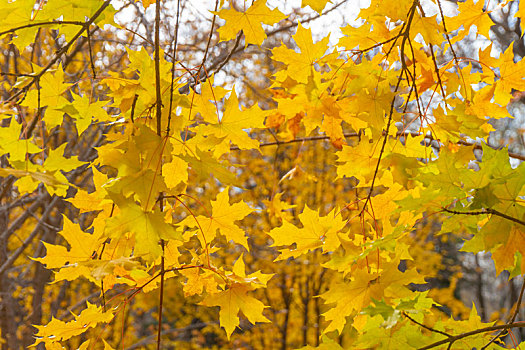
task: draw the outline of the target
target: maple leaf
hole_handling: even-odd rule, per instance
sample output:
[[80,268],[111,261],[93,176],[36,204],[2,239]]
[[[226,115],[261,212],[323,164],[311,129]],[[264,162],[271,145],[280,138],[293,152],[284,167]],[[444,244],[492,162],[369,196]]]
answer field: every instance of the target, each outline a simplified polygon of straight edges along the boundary
[[440,24],[438,24],[437,19],[437,15],[427,17],[415,16],[413,22],[411,26],[411,33],[415,33],[412,35],[421,35],[427,44],[433,44],[440,43],[443,39],[443,35],[441,32]]
[[458,4],[458,15],[451,18],[447,19],[447,26],[450,30],[454,30],[463,25],[465,33],[468,33],[471,26],[474,25],[477,27],[477,32],[489,39],[489,31],[491,26],[495,24],[492,20],[489,15],[491,11],[484,11],[485,3],[483,0],[477,0],[477,3],[474,3],[474,0],[468,0]]
[[172,188],[176,187],[180,183],[186,183],[188,180],[188,163],[184,160],[179,157],[174,156],[172,160],[168,163],[163,164],[162,169],[162,174],[167,187]]
[[243,252],[234,264],[231,272],[226,272],[226,277],[231,281],[238,283],[249,283],[254,289],[266,286],[268,281],[275,275],[273,274],[264,274],[259,271],[257,271],[249,275],[246,275],[246,268],[243,257],[244,253]]
[[398,269],[400,261],[398,260],[394,260],[384,264],[380,277],[376,281],[378,287],[384,290],[384,296],[387,298],[401,299],[413,296],[413,292],[406,287],[408,285],[412,283],[418,284],[422,284],[426,283],[425,279],[418,273],[416,269],[409,269],[403,272]]
[[42,172],[37,166],[36,169],[24,170],[5,168],[0,168],[0,176],[6,177],[7,176],[12,175],[18,178],[16,185],[20,193],[30,193],[36,190],[40,184],[44,184],[47,190],[50,195],[56,194],[58,196],[62,196],[66,195],[67,190],[69,187],[67,180],[61,173],[50,173]]
[[379,287],[372,282],[377,279],[377,274],[370,274],[358,268],[354,273],[350,282],[338,283],[332,285],[328,291],[319,296],[324,299],[327,305],[335,303],[335,306],[323,314],[326,320],[330,322],[328,326],[323,330],[325,334],[334,330],[341,332],[346,323],[346,317],[357,311],[361,310],[365,306],[369,304],[372,298],[380,301],[382,292]]
[[220,324],[226,331],[228,339],[239,324],[239,319],[238,314],[240,310],[252,324],[259,322],[270,322],[263,314],[265,306],[262,302],[247,294],[253,288],[248,285],[240,283],[231,283],[227,289],[221,292],[209,295],[203,300],[202,304],[206,306],[219,306],[220,310],[219,314],[220,320]]
[[317,346],[306,346],[301,348],[301,350],[343,350],[343,348],[339,343],[332,339],[326,336],[322,336],[322,342]]
[[485,87],[477,91],[474,95],[472,102],[466,106],[466,112],[480,117],[497,119],[511,117],[507,109],[507,108],[498,105],[493,103],[486,103],[494,97],[496,87],[500,84],[494,84]]
[[121,198],[115,197],[115,200],[121,211],[119,214],[107,220],[107,224],[106,231],[109,236],[118,238],[122,235],[128,232],[134,233],[136,242],[134,253],[137,256],[144,256],[153,260],[162,254],[162,250],[159,244],[160,239],[171,239],[182,240],[182,235],[170,224],[166,222],[163,213],[156,211],[145,211],[139,206],[134,203],[125,200]]
[[337,213],[335,209],[325,216],[320,218],[318,211],[314,211],[305,205],[303,212],[299,214],[299,218],[304,228],[299,228],[287,221],[283,219],[283,225],[272,230],[268,233],[272,238],[274,242],[272,246],[287,246],[296,245],[294,249],[286,249],[280,250],[281,254],[276,260],[284,260],[290,257],[296,257],[306,253],[317,248],[322,248],[324,252],[330,251],[334,251],[340,244],[337,234],[347,223]]
[[103,186],[108,182],[107,176],[96,169],[96,166],[91,168],[93,175],[93,182],[97,190],[95,192],[89,193],[83,190],[79,189],[73,198],[69,198],[68,201],[73,204],[76,208],[80,209],[80,213],[83,213],[92,211],[101,210],[109,216],[114,203],[108,198],[106,198],[106,193],[103,189]]
[[227,22],[219,30],[221,40],[225,41],[230,40],[235,38],[238,32],[242,30],[245,36],[245,46],[252,44],[261,45],[266,37],[266,34],[262,27],[261,23],[272,25],[277,23],[287,17],[277,9],[270,10],[266,5],[266,0],[256,0],[249,8],[241,12],[236,9],[224,9],[218,12],[212,12],[223,18]]
[[99,323],[109,323],[114,317],[112,311],[103,311],[102,306],[98,307],[95,305],[87,302],[87,308],[82,311],[78,316],[75,316],[75,320],[68,322],[61,321],[53,317],[50,323],[44,326],[34,326],[38,329],[34,346],[44,342],[46,345],[72,338],[85,332],[90,328],[94,327]]
[[0,149],[3,154],[9,154],[9,158],[11,162],[15,161],[24,162],[26,161],[26,155],[41,152],[42,150],[29,139],[21,139],[22,125],[17,122],[12,118],[8,127],[0,128]]
[[[508,269],[512,269],[516,264],[515,256],[518,251],[522,257],[525,256],[525,232],[515,226],[511,227],[509,236],[506,240],[505,243],[497,248],[492,252],[492,256],[494,261],[497,275],[499,274],[504,270]],[[523,260],[519,267],[521,271],[525,271],[525,260]]]
[[[443,323],[444,330],[454,332],[459,334],[468,332],[488,327],[493,326],[495,322],[485,323],[481,321],[481,317],[479,316],[475,305],[472,303],[472,308],[469,315],[468,320],[459,320],[457,321],[452,318],[449,319],[444,322]],[[488,341],[490,341],[492,337],[490,333],[484,332],[480,332],[469,337],[468,348],[481,348],[486,345]],[[495,345],[494,348],[495,349],[500,346]]]
[[[156,0],[140,0],[142,3],[145,9],[149,7],[150,5],[155,4]],[[134,0],[136,1],[138,0]]]
[[87,163],[79,161],[77,157],[72,156],[68,158],[64,157],[66,144],[65,143],[53,150],[49,150],[48,155],[44,163],[44,167],[46,171],[54,172],[59,170],[63,172],[68,172],[81,166]]
[[522,91],[525,90],[525,67],[525,61],[522,60],[515,64],[514,61],[513,45],[512,44],[499,56],[500,74],[499,73],[500,79],[495,82],[496,87],[494,93],[494,98],[495,102],[503,106],[504,106],[509,102],[512,97],[511,92],[514,89]]
[[[30,0],[23,0],[16,3],[4,2],[3,1],[0,13],[0,31],[2,32],[12,28],[25,25],[31,22],[35,3]],[[12,40],[17,47],[24,48],[31,44],[35,38],[36,31],[30,30],[20,31],[17,33],[17,37]],[[10,33],[4,33],[8,35]]]
[[220,86],[213,86],[214,80],[214,76],[212,76],[203,84],[201,84],[201,93],[199,94],[193,91],[190,98],[193,113],[200,113],[205,122],[212,123],[219,121],[218,110],[218,104],[228,91]]
[[341,164],[337,168],[338,178],[355,176],[359,181],[361,186],[365,186],[372,178],[377,164],[378,156],[376,153],[378,149],[375,144],[370,142],[371,140],[367,137],[363,137],[361,141],[355,146],[351,146],[343,145],[342,150],[336,153],[338,160]]
[[374,23],[373,28],[371,23],[366,23],[358,27],[350,25],[341,28],[342,33],[345,35],[339,39],[338,45],[348,49],[352,49],[357,47],[363,49],[378,44],[378,43],[395,35],[395,32],[388,28],[385,23]]
[[247,239],[243,230],[233,222],[241,220],[252,212],[253,210],[242,200],[232,205],[229,204],[229,187],[226,187],[223,191],[218,194],[215,201],[211,201],[212,212],[210,217],[201,216],[193,217],[188,217],[178,224],[182,226],[195,227],[203,230],[198,232],[197,235],[201,242],[203,248],[212,241],[216,236],[217,232],[225,236],[228,241],[232,240],[249,250]]
[[180,271],[181,275],[188,278],[183,287],[184,294],[186,297],[194,295],[200,295],[205,291],[209,294],[216,293],[218,284],[216,280],[215,273],[211,271],[198,268],[193,268],[189,269],[185,269]]
[[[225,165],[216,159],[209,153],[196,148],[195,156],[188,155],[179,157],[190,165],[192,170],[196,173],[199,180],[206,180],[212,175],[223,184],[230,185],[236,185],[238,182],[235,175],[227,169]],[[171,185],[176,179],[169,177],[176,176],[176,174],[170,175],[170,172],[166,177]],[[172,166],[168,166],[168,171],[169,171]],[[179,178],[182,177],[179,170]]]
[[323,121],[321,125],[320,130],[324,132],[329,136],[332,143],[336,148],[341,149],[343,143],[345,143],[343,130],[341,124],[343,120],[340,114],[342,109],[338,105],[336,99],[332,96],[323,96],[320,100],[321,104],[318,107],[319,111],[324,114]]
[[44,118],[48,127],[51,128],[61,124],[64,112],[60,110],[69,103],[68,101],[63,95],[66,90],[70,87],[70,84],[64,84],[64,71],[59,67],[53,74],[49,73],[42,76],[39,81],[40,90],[34,89],[29,91],[22,105],[34,108],[48,106]]
[[86,130],[93,120],[101,121],[105,121],[109,120],[108,113],[102,108],[110,101],[103,101],[91,102],[88,95],[81,96],[73,94],[74,98],[73,102],[62,107],[61,110],[69,114],[72,118],[76,120],[76,127],[79,135]]
[[328,2],[331,2],[331,0],[302,0],[301,8],[302,7],[309,6],[314,10],[320,14],[325,7]]
[[78,225],[73,223],[64,215],[63,218],[63,228],[60,233],[70,246],[69,251],[66,247],[59,245],[55,245],[45,242],[43,243],[47,252],[45,257],[41,258],[35,258],[34,260],[45,264],[47,268],[61,268],[68,264],[74,265],[75,264],[91,260],[103,241],[101,230],[95,230],[94,234],[92,234],[82,231]]
[[296,205],[291,205],[281,200],[283,193],[274,194],[272,200],[263,200],[263,202],[267,208],[270,216],[273,216],[281,220],[291,217],[290,213],[286,212],[286,210],[291,209],[296,207]]
[[250,138],[245,130],[252,128],[264,128],[264,122],[267,112],[261,110],[257,104],[247,109],[239,110],[239,102],[234,89],[226,102],[224,114],[221,119],[211,124],[199,126],[197,130],[205,135],[212,135],[220,139],[224,138],[241,149],[258,149],[259,142],[257,140]]
[[410,7],[413,3],[409,0],[401,0],[396,3],[396,6],[384,6],[381,1],[372,1],[369,7],[365,9],[361,9],[359,16],[374,24],[374,27],[378,23],[385,23],[385,17],[389,19],[393,23],[399,20],[406,20],[406,16]]
[[272,59],[278,61],[285,63],[287,65],[286,72],[289,77],[301,83],[305,83],[306,84],[316,61],[322,57],[328,48],[329,37],[327,37],[314,44],[312,38],[311,29],[306,29],[299,23],[297,30],[293,37],[294,41],[302,52],[298,53],[293,50],[289,49],[283,44],[280,46],[272,49]]

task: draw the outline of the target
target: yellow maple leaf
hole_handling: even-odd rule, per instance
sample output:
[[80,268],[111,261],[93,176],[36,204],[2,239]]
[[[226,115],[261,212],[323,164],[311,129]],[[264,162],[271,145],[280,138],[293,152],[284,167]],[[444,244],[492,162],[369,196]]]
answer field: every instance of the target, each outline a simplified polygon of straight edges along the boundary
[[21,139],[22,125],[12,119],[9,126],[1,128],[0,139],[0,150],[1,154],[5,154],[9,153],[9,161],[15,161],[26,162],[26,155],[41,152],[42,150],[29,139]]
[[319,13],[321,13],[324,8],[325,8],[327,3],[332,1],[330,0],[302,0],[301,8],[302,7],[309,6],[314,10]]
[[88,128],[88,127],[94,120],[99,121],[107,121],[110,119],[106,111],[102,107],[106,105],[109,101],[92,101],[88,95],[81,96],[73,94],[74,99],[73,102],[60,109],[69,114],[72,118],[76,120],[75,124],[79,135]]
[[272,49],[272,59],[285,63],[287,65],[286,72],[289,77],[301,83],[307,83],[315,62],[323,56],[328,47],[327,46],[330,38],[326,37],[317,43],[313,43],[311,30],[305,28],[299,23],[296,34],[292,36],[295,42],[301,51],[301,53],[298,53],[293,50],[288,48],[284,45]]
[[164,177],[165,183],[168,188],[175,188],[180,182],[186,183],[188,180],[188,163],[182,159],[176,156],[174,156],[170,163],[163,164],[162,169],[162,176]]
[[183,289],[185,297],[202,294],[203,290],[208,293],[212,293],[217,291],[217,284],[215,273],[208,270],[197,268],[192,268],[179,271],[181,275],[187,278],[187,281],[183,284]]
[[516,63],[514,61],[513,45],[511,43],[508,48],[499,56],[500,78],[495,84],[496,87],[494,93],[494,101],[502,106],[506,106],[512,97],[511,92],[513,89],[521,91],[525,91],[525,80],[523,79],[525,76],[525,62],[522,60]]
[[129,200],[117,199],[116,201],[120,210],[119,214],[107,220],[107,224],[106,229],[109,236],[118,238],[129,232],[134,233],[136,242],[134,252],[134,256],[144,256],[153,260],[162,254],[162,250],[159,244],[160,239],[171,239],[182,240],[181,233],[176,230],[172,225],[166,222],[163,213],[156,211],[145,211],[139,206]]
[[268,210],[270,217],[275,217],[281,220],[291,217],[291,213],[285,211],[296,207],[296,205],[291,205],[286,202],[282,201],[281,199],[283,192],[274,195],[271,200],[262,200]]
[[492,20],[489,15],[491,11],[484,11],[485,1],[481,0],[477,0],[477,3],[474,3],[474,0],[468,0],[458,4],[458,10],[459,14],[457,16],[447,19],[447,29],[450,31],[454,31],[463,25],[465,35],[469,32],[470,27],[474,24],[477,28],[477,32],[489,39],[489,31],[491,26],[495,24]]
[[[518,252],[523,256],[525,256],[525,232],[521,228],[516,226],[512,226],[510,230],[509,236],[505,243],[497,248],[492,252],[492,256],[495,264],[496,271],[499,275],[503,270],[513,268],[515,265],[515,253]],[[524,271],[525,263],[524,259],[522,257],[522,263],[520,267],[522,271]]]
[[246,275],[246,268],[243,257],[244,254],[242,253],[235,263],[233,267],[231,272],[226,272],[226,277],[231,281],[238,283],[249,283],[252,288],[255,289],[263,287],[266,287],[267,283],[275,274],[264,274],[259,271],[257,271],[249,275]]
[[252,128],[264,128],[264,120],[267,112],[261,110],[257,104],[247,109],[239,110],[239,102],[234,89],[231,95],[225,104],[225,110],[222,118],[208,125],[202,125],[197,129],[205,135],[212,135],[220,139],[223,138],[230,141],[232,144],[236,145],[241,149],[258,149],[259,143],[257,140],[250,138],[245,130]]
[[360,181],[360,186],[366,185],[372,178],[377,164],[379,148],[377,147],[375,143],[371,143],[369,137],[363,137],[357,146],[348,146],[344,145],[342,150],[336,153],[338,161],[343,164],[338,165],[337,170],[338,178],[349,177],[354,177]]
[[66,247],[59,245],[55,245],[44,242],[47,253],[45,257],[33,259],[47,265],[45,266],[48,268],[61,268],[67,263],[74,264],[91,260],[94,253],[99,247],[103,240],[101,230],[95,230],[95,234],[92,234],[82,231],[78,225],[73,223],[65,216],[63,216],[64,223],[63,228],[60,233],[66,240],[70,247],[69,251]]
[[73,321],[68,322],[64,322],[54,318],[47,325],[43,326],[34,325],[38,330],[33,347],[41,343],[45,343],[47,349],[50,344],[69,339],[85,332],[90,328],[94,327],[99,323],[109,323],[113,318],[113,313],[110,311],[103,311],[102,306],[98,307],[95,305],[87,302],[87,308],[82,311]]
[[197,94],[194,90],[189,98],[191,104],[192,114],[200,113],[205,122],[211,123],[215,123],[219,120],[218,113],[218,104],[228,91],[222,87],[218,86],[213,86],[214,76],[211,76],[205,83],[201,84],[201,93]]
[[257,322],[271,322],[262,314],[265,307],[262,302],[251,296],[246,294],[254,288],[249,285],[238,283],[232,283],[226,290],[207,296],[202,303],[204,306],[220,306],[220,311],[219,315],[220,319],[220,324],[226,331],[228,339],[239,324],[238,312],[241,311],[251,323],[255,324]]
[[341,32],[345,35],[339,39],[338,46],[343,46],[349,50],[357,47],[361,49],[367,48],[389,39],[395,35],[395,31],[389,29],[385,23],[373,23],[373,31],[371,23],[366,23],[358,27],[354,27],[352,24],[341,28]]
[[64,83],[64,72],[60,66],[54,73],[45,74],[40,78],[39,83],[40,89],[34,89],[29,91],[25,99],[21,104],[28,107],[33,108],[48,106],[43,119],[48,127],[52,128],[62,123],[64,112],[60,109],[69,103],[68,101],[63,95],[70,86],[71,84]]
[[311,210],[307,205],[299,216],[299,218],[304,228],[299,228],[289,222],[284,220],[282,226],[275,228],[268,233],[272,238],[274,242],[272,246],[290,246],[296,244],[294,249],[286,249],[280,250],[281,254],[276,260],[284,260],[290,257],[296,257],[306,253],[317,248],[321,248],[325,251],[333,251],[341,244],[336,234],[347,224],[342,219],[335,209],[324,217],[320,217],[318,211]]
[[156,3],[156,0],[141,0],[142,3],[145,9],[149,7],[151,5]]
[[197,235],[200,240],[203,247],[210,243],[216,237],[217,231],[221,234],[225,236],[228,241],[232,240],[249,250],[246,236],[244,231],[233,222],[241,220],[253,211],[243,200],[232,205],[229,204],[229,187],[228,187],[218,194],[215,201],[211,201],[212,213],[210,217],[200,216],[194,218],[190,216],[183,220],[179,225],[185,225],[189,227],[195,227],[199,228]]
[[277,23],[287,17],[277,9],[270,10],[266,5],[266,0],[256,0],[253,5],[241,12],[235,9],[224,9],[218,12],[214,12],[226,21],[225,25],[219,28],[220,38],[224,41],[230,40],[235,38],[238,32],[242,30],[245,36],[245,46],[252,44],[261,45],[266,37],[265,31],[262,27],[261,23],[272,25]]
[[426,283],[425,279],[418,273],[416,269],[408,269],[404,272],[400,271],[398,267],[399,265],[399,260],[392,260],[394,261],[387,262],[383,264],[383,270],[376,282],[380,290],[384,290],[384,296],[388,298],[403,298],[412,296],[413,293],[409,288],[405,287],[411,283],[423,284]]
[[43,184],[50,195],[55,194],[59,196],[65,196],[69,185],[66,178],[59,172],[54,172],[47,173],[41,171],[40,167],[31,165],[32,170],[23,170],[8,168],[0,168],[0,176],[4,177],[12,175],[18,178],[16,185],[20,193],[31,193],[41,184]]
[[50,149],[47,157],[44,163],[44,167],[47,172],[53,172],[59,170],[64,172],[68,172],[81,166],[87,163],[78,160],[78,157],[72,156],[68,158],[64,157],[66,144],[61,145],[53,150]]
[[341,124],[343,120],[339,115],[339,111],[336,110],[334,114],[333,108],[337,104],[325,105],[324,100],[322,110],[324,115],[320,130],[326,133],[326,135],[330,137],[330,140],[335,147],[339,149],[345,143],[343,130]]
[[366,270],[358,269],[353,273],[351,282],[334,283],[328,291],[321,295],[327,305],[335,303],[335,306],[323,314],[326,320],[330,322],[323,332],[325,334],[334,330],[342,331],[346,323],[346,317],[368,305],[372,298],[378,300],[382,298],[382,290],[373,282],[377,279],[377,274],[369,274]]

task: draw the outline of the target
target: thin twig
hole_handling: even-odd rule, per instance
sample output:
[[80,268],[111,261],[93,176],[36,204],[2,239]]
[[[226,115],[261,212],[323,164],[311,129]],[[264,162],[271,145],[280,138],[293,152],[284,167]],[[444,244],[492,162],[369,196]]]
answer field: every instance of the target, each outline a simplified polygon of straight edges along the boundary
[[[388,116],[387,124],[384,132],[384,136],[381,148],[372,180],[366,199],[361,210],[361,214],[365,211],[368,203],[370,202],[372,195],[376,179],[377,179],[379,169],[389,135],[388,135],[393,118],[395,102],[395,97],[391,100],[390,109]],[[408,18],[403,32],[402,33],[403,38],[401,45],[400,54],[402,65],[402,71],[407,73],[408,69],[405,60],[404,49],[406,42],[410,40],[409,35],[412,22],[416,11],[416,6],[419,0],[413,0],[413,3],[407,15]],[[394,94],[398,91],[402,80],[402,73],[400,73],[396,86],[394,90]]]
[[417,349],[420,350],[427,350],[444,344],[451,343],[464,338],[475,335],[504,329],[519,328],[525,328],[525,322],[519,321],[521,322],[509,323],[511,324],[498,325],[487,327],[481,328],[468,332],[462,333],[458,335],[449,337],[450,338],[446,339],[432,343],[423,347]]
[[[156,108],[157,130],[157,135],[160,137],[162,133],[161,118],[162,120],[162,98],[160,72],[160,13],[161,7],[160,0],[156,0],[155,7],[155,74],[156,96]],[[161,240],[162,253],[160,267],[160,292],[159,301],[157,335],[157,350],[161,349],[163,307],[164,293],[165,262],[164,257],[164,249],[165,247],[164,240]],[[163,212],[163,193],[158,194],[160,199],[159,203],[160,211]],[[161,176],[162,173],[161,168],[159,171]]]
[[64,21],[54,20],[52,21],[48,21],[28,24],[12,28],[5,31],[0,32],[0,36],[11,33],[13,33],[19,30],[24,29],[40,26],[55,25],[59,25],[66,24],[83,26],[86,22],[78,21]]
[[138,98],[138,94],[135,94],[133,100],[131,108],[131,112],[130,117],[132,123],[134,123],[134,116],[136,104]]
[[177,55],[178,43],[179,21],[180,15],[180,0],[177,0],[177,4],[176,21],[175,27],[174,40],[172,54],[171,80],[170,87],[170,99],[168,111],[168,117],[167,121],[166,134],[168,138],[170,134],[171,120],[172,117],[171,114],[173,106],[173,94],[174,90],[175,72],[176,59]]
[[267,36],[271,36],[277,34],[277,33],[285,31],[295,27],[298,26],[299,22],[303,25],[307,23],[317,19],[335,10],[342,5],[347,2],[349,1],[347,0],[343,0],[329,9],[323,12],[310,17],[299,21],[295,21],[290,24],[276,29],[271,31],[266,34]]
[[90,30],[87,30],[87,38],[89,55],[90,63],[91,66],[93,79],[96,79],[96,73],[94,61],[92,51],[91,41],[91,37]]
[[[464,79],[463,75],[459,66],[459,61],[454,48],[451,41],[449,34],[447,30],[445,17],[444,14],[441,3],[441,0],[437,0],[437,2],[441,18],[446,39],[451,51],[455,64],[458,74],[463,82],[463,85],[462,85],[465,90],[467,85]],[[465,92],[465,96],[467,96],[466,91]]]
[[442,211],[452,214],[459,215],[474,215],[472,216],[481,215],[493,215],[498,216],[503,218],[521,225],[525,226],[525,221],[521,220],[500,212],[494,209],[490,208],[486,208],[482,209],[479,211],[469,211],[465,212],[453,210],[448,209],[443,207]]
[[[313,137],[309,137],[297,138],[292,140],[284,141],[279,140],[272,142],[261,143],[258,147],[264,147],[278,145],[276,146],[295,143],[304,142],[316,141],[323,140],[328,140],[331,138],[328,136],[315,136]],[[425,141],[435,141],[439,142],[439,139],[436,139],[430,135],[426,135],[421,133],[415,132],[396,132],[396,137],[410,136],[415,137],[425,135]],[[456,143],[459,145],[468,146],[472,146],[474,150],[482,150],[482,146],[480,144],[461,140]],[[508,152],[509,157],[512,158],[525,161],[525,156],[517,153],[512,152]],[[362,133],[349,132],[351,133],[344,133],[343,136],[347,138],[358,137],[362,136]],[[229,151],[238,151],[241,149],[237,146],[231,146]],[[385,135],[384,131],[382,135]],[[497,148],[491,146],[491,148]]]
[[198,78],[203,67],[206,61],[211,43],[212,38],[213,36],[215,25],[217,15],[216,15],[218,8],[219,4],[219,0],[216,0],[215,5],[214,14],[212,18],[212,22],[210,32],[208,38],[207,44],[205,50],[201,64],[200,63],[197,73],[194,75]]
[[432,332],[441,334],[442,335],[449,337],[453,336],[447,333],[433,328],[425,325],[417,321],[411,317],[405,312],[401,313],[412,322],[420,326],[421,327],[426,329]]
[[27,209],[13,221],[11,225],[0,235],[0,239],[4,240],[8,238],[17,230],[22,226],[28,217],[35,212],[36,212],[37,208],[41,206],[43,201],[47,197],[41,196],[33,202],[31,206]]
[[161,136],[161,132],[162,102],[161,84],[160,71],[160,10],[160,0],[156,0],[156,6],[155,29],[155,58],[154,56],[155,64],[156,105],[156,110],[157,132],[158,136]]
[[442,99],[444,102],[446,107],[447,105],[446,98],[446,94],[444,90],[443,84],[441,78],[437,61],[434,51],[432,43],[429,44],[429,45],[432,57],[432,61],[433,61],[438,84],[440,88],[442,95]]
[[46,209],[40,218],[40,219],[33,230],[19,248],[13,252],[9,257],[0,267],[0,275],[2,275],[15,261],[31,243],[38,234],[39,234],[44,222],[48,217],[54,209],[56,204],[59,199],[59,197],[54,196],[50,203],[46,207]]
[[[507,324],[514,323],[515,320],[519,312],[525,289],[525,278],[522,283],[522,286],[520,292],[519,297],[516,303],[514,312],[513,314],[507,323]],[[487,347],[499,338],[500,338],[505,331],[503,328],[498,334],[494,337],[484,346],[480,349],[483,350],[487,348]]]

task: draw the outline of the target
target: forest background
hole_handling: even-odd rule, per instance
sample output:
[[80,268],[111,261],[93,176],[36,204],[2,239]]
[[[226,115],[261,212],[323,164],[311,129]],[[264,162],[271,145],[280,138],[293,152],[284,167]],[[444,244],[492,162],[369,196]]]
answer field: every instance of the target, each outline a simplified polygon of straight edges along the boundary
[[317,348],[481,349],[518,348],[525,337],[522,306],[525,235],[523,106],[525,45],[521,23],[525,8],[519,1],[468,1],[414,0],[357,2],[352,0],[252,1],[89,1],[4,0],[0,2],[0,163],[0,341],[2,349],[108,349],[235,348],[260,349]]

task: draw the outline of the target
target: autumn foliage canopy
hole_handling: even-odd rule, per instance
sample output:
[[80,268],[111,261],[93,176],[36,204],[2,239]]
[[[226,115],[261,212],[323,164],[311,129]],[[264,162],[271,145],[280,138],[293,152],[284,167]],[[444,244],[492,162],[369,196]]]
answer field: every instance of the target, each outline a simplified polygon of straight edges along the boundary
[[[346,1],[304,0],[294,8],[268,0],[203,2],[209,21],[196,24],[183,16],[186,6],[199,6],[198,1],[2,0],[0,4],[0,164],[0,324],[2,349],[21,349],[32,345],[39,349],[233,348],[278,349],[296,348],[345,349],[500,349],[503,343],[517,348],[521,340],[512,333],[525,326],[519,318],[521,298],[504,312],[488,314],[488,305],[460,303],[455,287],[460,271],[443,276],[445,261],[444,244],[459,254],[488,254],[497,273],[516,279],[525,272],[525,167],[519,164],[520,156],[488,142],[495,120],[511,117],[507,108],[525,88],[525,62],[514,55],[512,43],[507,49],[495,45],[491,29],[497,16],[513,6],[515,21],[525,18],[525,5],[509,2],[422,0],[373,1],[364,5],[336,40],[311,33],[314,20],[335,14]],[[475,44],[465,51],[465,41]]]

